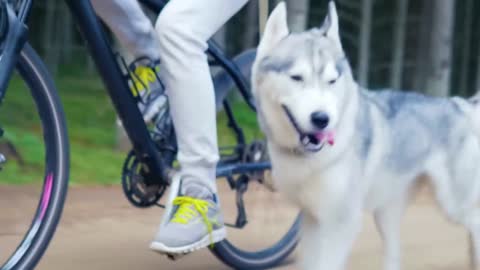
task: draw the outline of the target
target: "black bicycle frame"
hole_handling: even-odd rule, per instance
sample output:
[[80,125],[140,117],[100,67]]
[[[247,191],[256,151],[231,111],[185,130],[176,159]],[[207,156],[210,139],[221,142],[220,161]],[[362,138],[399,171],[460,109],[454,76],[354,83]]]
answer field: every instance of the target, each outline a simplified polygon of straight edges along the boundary
[[[121,120],[138,158],[142,161],[144,172],[151,177],[146,177],[147,184],[153,184],[164,179],[169,179],[170,169],[161,158],[146,126],[127,82],[107,39],[106,35],[91,5],[89,0],[65,0],[77,26],[84,38],[87,46],[102,78],[117,113]],[[0,101],[2,100],[14,68],[17,56],[26,41],[26,29],[25,22],[31,8],[31,0],[23,0],[16,16],[10,5],[6,4],[7,0],[1,0],[2,9],[8,16],[8,26],[6,30],[0,29],[0,37],[2,37],[1,31],[6,31],[6,36],[3,41],[2,54],[0,61]],[[225,69],[235,82],[245,101],[251,108],[255,109],[253,99],[248,90],[249,86],[239,70],[222,52],[215,43],[209,41],[208,52],[219,65]],[[270,168],[269,163],[260,163],[256,164],[239,164],[226,167],[218,171],[222,175],[227,175],[233,173],[239,173],[256,170],[264,170]],[[153,10],[161,10],[167,1],[162,0],[142,0],[141,2]]]
[[137,107],[136,102],[125,79],[98,19],[92,8],[90,1],[84,0],[65,0],[76,23],[86,42],[88,48],[102,77],[117,113],[122,122],[128,136],[138,157],[144,165],[143,170],[153,177],[146,177],[147,184],[153,184],[157,178],[169,179],[168,168],[163,162],[152,139],[141,114]]
[[[2,100],[11,77],[15,66],[17,57],[24,45],[27,39],[27,29],[24,22],[28,13],[21,12],[18,17],[12,7],[4,0],[0,4],[0,10],[1,24],[0,35],[5,42],[2,42],[1,51],[2,52],[0,62],[0,101]],[[22,10],[30,10],[31,5],[31,1],[25,1],[21,7]]]

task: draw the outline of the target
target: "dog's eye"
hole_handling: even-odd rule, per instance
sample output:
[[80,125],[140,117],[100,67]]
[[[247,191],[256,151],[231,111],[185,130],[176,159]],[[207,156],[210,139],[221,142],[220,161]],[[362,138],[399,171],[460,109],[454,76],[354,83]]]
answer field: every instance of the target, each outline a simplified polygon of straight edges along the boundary
[[300,75],[290,75],[290,78],[294,81],[299,82],[303,82],[303,77]]
[[336,78],[328,80],[327,83],[330,85],[332,85],[336,83],[339,78],[340,78],[341,74],[338,74],[338,76]]
[[328,84],[331,85],[335,84],[335,83],[337,80],[337,78],[333,79],[332,79],[328,81]]

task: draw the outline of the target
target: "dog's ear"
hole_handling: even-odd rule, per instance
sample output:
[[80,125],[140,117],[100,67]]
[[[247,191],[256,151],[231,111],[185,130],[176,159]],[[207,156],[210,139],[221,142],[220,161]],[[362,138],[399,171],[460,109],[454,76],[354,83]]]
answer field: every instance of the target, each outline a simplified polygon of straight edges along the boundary
[[340,43],[339,27],[338,16],[336,6],[334,1],[330,1],[328,5],[328,13],[321,28],[321,29],[325,36],[326,36]]
[[282,39],[289,34],[289,30],[287,24],[287,15],[286,4],[282,0],[275,8],[272,12],[267,21],[264,32],[259,44],[257,51],[257,56],[263,56],[271,49]]

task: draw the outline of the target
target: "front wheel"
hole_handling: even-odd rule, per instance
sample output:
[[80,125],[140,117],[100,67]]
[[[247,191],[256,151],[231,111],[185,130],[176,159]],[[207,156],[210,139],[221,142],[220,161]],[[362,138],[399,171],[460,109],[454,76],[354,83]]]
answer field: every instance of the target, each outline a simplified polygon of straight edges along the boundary
[[17,269],[34,269],[40,259],[43,255],[55,231],[62,212],[68,188],[69,166],[69,147],[64,114],[54,84],[43,63],[30,45],[26,44],[18,57],[16,69],[18,73],[13,76],[0,106],[0,125],[2,132],[0,139],[1,168],[0,175],[0,203],[2,210],[0,233],[0,269],[4,270]]

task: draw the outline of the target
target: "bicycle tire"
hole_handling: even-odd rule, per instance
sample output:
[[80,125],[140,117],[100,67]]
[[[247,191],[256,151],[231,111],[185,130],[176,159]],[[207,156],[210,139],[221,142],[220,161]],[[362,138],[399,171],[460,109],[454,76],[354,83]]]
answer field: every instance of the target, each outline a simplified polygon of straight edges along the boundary
[[280,240],[270,247],[259,251],[249,252],[236,247],[227,239],[215,244],[215,245],[211,250],[214,255],[225,264],[235,269],[243,269],[247,270],[254,269],[268,269],[280,265],[295,249],[298,243],[300,232],[301,214],[299,214],[288,231]]
[[[44,64],[32,47],[27,43],[19,54],[16,68],[20,76],[24,80],[30,91],[40,118],[43,131],[43,141],[45,145],[45,170],[43,187],[36,211],[32,222],[20,244],[2,267],[1,270],[20,269],[33,269],[37,264],[44,254],[54,234],[61,216],[68,189],[69,167],[69,147],[66,124],[63,109],[53,81]],[[8,92],[4,102],[8,102]]]

